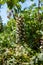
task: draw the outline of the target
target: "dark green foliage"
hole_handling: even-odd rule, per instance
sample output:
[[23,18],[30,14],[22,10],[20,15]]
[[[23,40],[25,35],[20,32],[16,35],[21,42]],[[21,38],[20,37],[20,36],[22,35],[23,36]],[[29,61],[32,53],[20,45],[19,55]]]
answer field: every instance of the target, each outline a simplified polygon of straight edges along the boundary
[[4,24],[0,23],[0,32],[4,31],[3,30],[3,25]]
[[3,25],[1,15],[0,17],[0,32],[4,31],[3,30]]
[[41,35],[40,31],[41,27],[40,23],[39,23],[36,21],[28,21],[26,26],[27,28],[26,27],[27,33],[26,31],[27,35],[28,41],[27,39],[28,43],[28,44],[32,49],[37,50],[40,46],[40,41]]
[[[15,6],[17,6],[17,3],[22,2],[22,3],[26,1],[24,0],[8,0],[6,1],[9,8],[10,9],[11,9]],[[12,3],[12,4],[11,5],[11,3]],[[19,9],[19,6],[18,7]]]

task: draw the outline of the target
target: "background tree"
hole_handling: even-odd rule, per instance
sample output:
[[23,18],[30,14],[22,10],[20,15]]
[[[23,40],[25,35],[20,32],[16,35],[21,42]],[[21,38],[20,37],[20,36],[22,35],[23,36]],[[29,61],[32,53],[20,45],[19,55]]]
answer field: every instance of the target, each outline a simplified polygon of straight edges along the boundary
[[[0,16],[0,33],[3,29],[3,25],[1,15]],[[1,11],[1,3],[0,5],[0,13]]]
[[[14,8],[14,12],[12,9],[11,12],[9,13],[9,17],[10,17],[12,11],[14,19],[16,19],[16,43],[22,43],[19,41],[24,41],[25,37],[24,38],[25,34],[24,27],[24,22],[23,17],[19,16],[19,15],[21,11],[21,7],[19,3],[20,1],[17,1],[16,4],[14,3],[13,2],[12,0],[11,2],[7,2],[8,6],[9,7],[13,7],[9,9],[11,9]],[[8,4],[11,3],[12,2],[12,3],[14,6],[14,7]],[[26,1],[24,0],[22,1],[21,2],[22,2]],[[17,4],[17,2],[18,2],[18,3]]]
[[0,33],[3,29],[2,19],[0,15],[0,17]]
[[[41,37],[41,34],[40,29],[41,31],[43,28],[43,24],[42,24],[43,20],[43,14],[41,9],[40,8],[41,12],[39,12],[41,17],[42,17],[42,21],[41,19],[42,22],[39,22],[38,19],[38,6],[37,6],[34,4],[33,3],[30,7],[23,10],[21,10],[21,6],[19,10],[19,6],[17,7],[16,5],[20,5],[19,4],[20,1],[24,1],[25,0],[0,0],[0,3],[3,4],[5,2],[7,2],[9,7],[10,12],[11,10],[10,16],[11,16],[12,13],[14,16],[14,17],[12,20],[11,17],[9,17],[9,20],[5,26],[4,24],[4,31],[0,33],[0,65],[43,65],[43,53],[40,53],[40,47],[39,49],[40,46],[39,41]],[[17,35],[18,36],[17,39],[17,43],[23,42],[21,43],[23,44],[16,44],[16,38],[15,40],[16,36]],[[26,35],[26,41],[25,39],[26,43],[25,44],[24,40],[24,39]],[[18,38],[19,39],[20,42],[18,42]],[[16,3],[16,4],[13,3],[17,2]],[[41,25],[42,27],[42,28],[41,30]],[[16,35],[16,30],[17,32],[17,33]],[[34,0],[30,0],[32,1]],[[14,7],[16,6],[16,8]],[[16,26],[17,24],[17,28]]]

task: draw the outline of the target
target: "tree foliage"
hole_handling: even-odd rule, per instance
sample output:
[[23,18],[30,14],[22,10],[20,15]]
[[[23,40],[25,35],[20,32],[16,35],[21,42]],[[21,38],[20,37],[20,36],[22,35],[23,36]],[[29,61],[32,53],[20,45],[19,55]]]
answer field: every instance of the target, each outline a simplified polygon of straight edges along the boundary
[[[6,2],[8,6],[11,11],[10,15],[11,17],[11,12],[13,14],[13,18],[10,17],[10,18],[6,25],[3,25],[3,31],[0,32],[0,65],[43,65],[43,53],[41,53],[40,44],[41,46],[40,40],[42,36],[41,32],[42,34],[43,32],[40,31],[43,31],[43,12],[41,10],[41,6],[40,9],[36,6],[36,4],[32,4],[30,7],[26,8],[23,10],[21,10],[21,4],[20,6],[19,2],[23,2],[22,3],[26,1],[24,0],[0,0],[0,4],[2,4]],[[16,43],[16,40],[18,40],[18,38],[20,42],[21,40],[21,42]],[[16,39],[16,34],[18,36],[17,33],[18,35],[19,33],[19,37]],[[24,38],[25,36],[25,40],[24,42]],[[14,10],[15,11],[12,10],[13,8]],[[38,11],[40,10],[41,12]],[[34,0],[30,0],[32,1]],[[1,28],[0,30],[2,30]]]

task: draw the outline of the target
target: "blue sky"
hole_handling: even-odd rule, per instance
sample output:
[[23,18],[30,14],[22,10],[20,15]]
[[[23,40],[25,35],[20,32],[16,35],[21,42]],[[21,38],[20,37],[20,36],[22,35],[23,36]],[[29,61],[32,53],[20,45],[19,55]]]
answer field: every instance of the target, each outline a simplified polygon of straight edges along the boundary
[[[1,13],[0,14],[2,17],[3,23],[6,23],[8,21],[7,16],[7,6],[8,5],[4,4],[1,9]],[[22,7],[22,9],[26,7],[28,7],[32,4],[34,3],[38,3],[38,0],[34,0],[34,2],[29,1],[31,0],[26,0],[26,2],[22,4],[23,3],[20,3]]]

